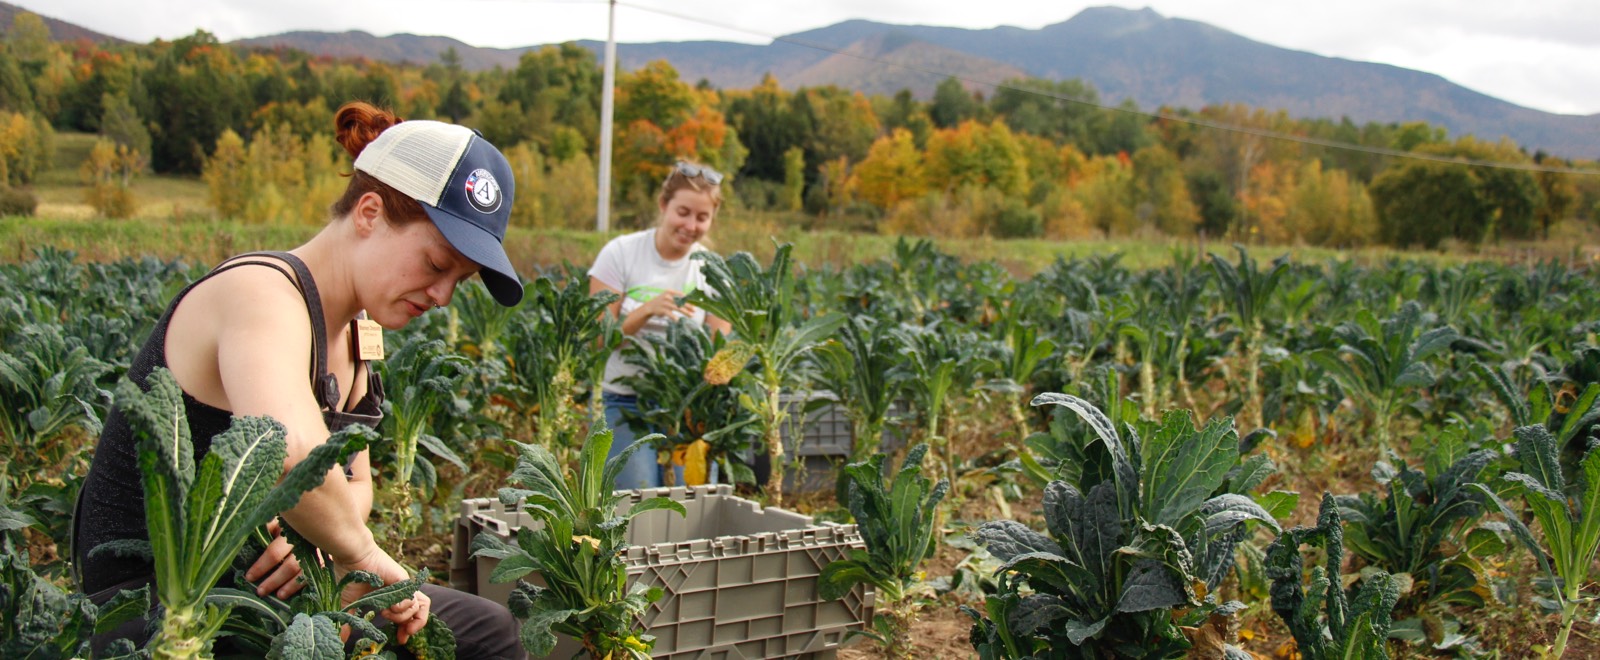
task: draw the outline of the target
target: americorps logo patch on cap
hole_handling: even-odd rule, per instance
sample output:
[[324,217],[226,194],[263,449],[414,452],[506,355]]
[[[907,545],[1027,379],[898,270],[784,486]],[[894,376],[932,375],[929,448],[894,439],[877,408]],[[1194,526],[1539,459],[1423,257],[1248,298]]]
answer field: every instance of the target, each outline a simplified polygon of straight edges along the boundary
[[465,182],[465,191],[470,205],[478,211],[486,214],[495,212],[500,206],[502,197],[499,185],[494,177],[488,170],[480,168],[475,170],[468,175]]

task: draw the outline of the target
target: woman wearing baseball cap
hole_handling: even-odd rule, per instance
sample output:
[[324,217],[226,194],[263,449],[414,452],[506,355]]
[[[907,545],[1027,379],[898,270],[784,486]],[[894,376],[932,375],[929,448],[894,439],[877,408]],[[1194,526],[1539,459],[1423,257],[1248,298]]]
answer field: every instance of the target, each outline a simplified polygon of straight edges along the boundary
[[[133,362],[127,376],[143,388],[154,368],[168,368],[181,386],[197,461],[234,415],[271,416],[288,428],[286,470],[348,424],[376,426],[381,419],[382,386],[358,345],[357,323],[365,318],[394,330],[430,309],[449,304],[457,284],[478,273],[497,302],[511,307],[520,301],[523,287],[502,246],[512,205],[513,177],[505,157],[471,128],[431,121],[405,121],[365,103],[350,103],[335,114],[336,139],[355,160],[349,186],[332,207],[332,221],[310,241],[287,252],[250,253],[227,260],[174,297]],[[109,540],[149,538],[135,439],[121,410],[112,409],[104,428],[73,519],[73,557],[81,570],[80,587],[97,602],[154,581],[154,566],[146,559],[89,552]],[[338,570],[371,572],[388,584],[410,578],[409,571],[380,546],[367,526],[373,498],[370,457],[362,451],[345,470],[335,470],[281,517],[332,558]],[[381,614],[395,625],[402,643],[436,615],[450,625],[463,658],[523,658],[515,621],[504,607],[475,596],[429,585]],[[281,536],[246,571],[260,594],[286,598],[300,589],[298,564]],[[133,622],[104,638],[142,637],[144,622]]]

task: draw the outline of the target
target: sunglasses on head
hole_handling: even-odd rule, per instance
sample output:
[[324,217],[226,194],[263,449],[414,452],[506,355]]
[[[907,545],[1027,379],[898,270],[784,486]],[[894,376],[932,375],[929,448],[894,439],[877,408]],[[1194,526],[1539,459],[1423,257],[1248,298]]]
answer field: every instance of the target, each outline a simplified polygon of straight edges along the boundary
[[713,185],[720,185],[723,179],[723,174],[709,167],[688,163],[680,160],[676,165],[676,171],[681,174],[687,177],[702,177],[708,182]]

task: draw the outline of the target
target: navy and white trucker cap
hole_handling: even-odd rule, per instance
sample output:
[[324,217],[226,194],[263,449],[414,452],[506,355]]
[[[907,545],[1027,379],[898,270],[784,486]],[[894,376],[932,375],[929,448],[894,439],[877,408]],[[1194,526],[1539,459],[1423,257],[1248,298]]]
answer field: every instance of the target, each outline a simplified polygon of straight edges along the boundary
[[429,218],[455,249],[482,267],[480,275],[493,298],[503,306],[516,306],[523,298],[523,286],[503,248],[513,202],[514,180],[508,160],[492,145],[470,128],[436,121],[410,120],[390,126],[362,150],[353,166],[421,203]]

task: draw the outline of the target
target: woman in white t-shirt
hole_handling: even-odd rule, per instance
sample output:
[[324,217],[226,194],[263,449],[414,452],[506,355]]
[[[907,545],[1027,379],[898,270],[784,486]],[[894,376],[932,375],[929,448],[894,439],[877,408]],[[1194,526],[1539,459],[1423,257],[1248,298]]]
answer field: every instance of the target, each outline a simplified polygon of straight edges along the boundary
[[[665,181],[658,197],[659,219],[654,228],[614,238],[603,247],[589,273],[591,294],[610,290],[622,298],[610,306],[609,313],[622,320],[622,332],[630,337],[644,333],[663,334],[670,319],[688,318],[715,331],[727,333],[731,325],[691,305],[679,305],[678,300],[706,284],[700,272],[701,262],[688,255],[705,249],[699,242],[708,235],[722,200],[719,188],[723,175],[707,166],[679,161]],[[635,392],[618,380],[638,372],[638,367],[626,363],[618,350],[609,356],[602,390],[606,422],[615,434],[610,455],[615,456],[641,436],[622,419],[622,410],[637,410]],[[664,483],[654,450],[636,452],[617,478],[616,489],[659,487]]]

